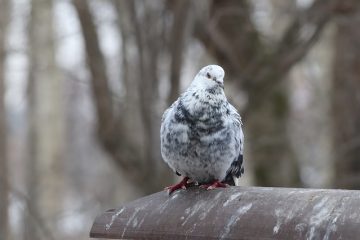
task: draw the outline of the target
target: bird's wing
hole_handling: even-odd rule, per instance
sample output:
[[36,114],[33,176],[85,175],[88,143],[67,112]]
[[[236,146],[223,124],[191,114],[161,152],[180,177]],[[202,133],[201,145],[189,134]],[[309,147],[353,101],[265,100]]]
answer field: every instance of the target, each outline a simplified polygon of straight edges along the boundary
[[[162,135],[164,130],[164,125],[166,125],[166,120],[169,114],[171,114],[171,113],[176,107],[179,101],[179,99],[177,99],[170,107],[165,110],[162,116],[161,120],[161,124],[160,135]],[[176,175],[181,176],[181,174],[177,171],[174,169],[173,169]],[[165,162],[167,161],[164,158]]]
[[170,107],[165,110],[163,114],[161,119],[161,123],[163,123],[168,115],[175,107],[178,103],[179,99],[177,99]]
[[234,161],[232,163],[223,182],[228,184],[232,186],[236,186],[234,178],[239,178],[244,172],[244,167],[242,166],[243,160],[243,155],[241,154],[239,154],[238,158]]
[[242,125],[241,117],[240,116],[237,112],[235,108],[230,104],[229,105],[231,117],[233,120],[233,126],[236,130],[236,135],[235,140],[238,141],[239,147],[239,153],[237,157],[238,158],[235,158],[227,172],[227,174],[223,182],[227,183],[227,184],[235,186],[235,184],[234,177],[238,178],[244,173],[243,160],[244,139],[244,135],[241,127]]

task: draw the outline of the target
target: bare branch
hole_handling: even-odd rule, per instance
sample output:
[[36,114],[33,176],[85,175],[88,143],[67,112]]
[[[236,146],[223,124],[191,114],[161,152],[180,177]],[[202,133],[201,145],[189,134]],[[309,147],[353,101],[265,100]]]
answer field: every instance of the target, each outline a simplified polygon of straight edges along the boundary
[[[334,9],[339,0],[316,0],[311,7],[300,12],[289,26],[279,42],[275,51],[270,52],[266,51],[259,40],[259,36],[251,22],[249,15],[249,7],[244,3],[239,3],[244,1],[240,1],[234,6],[232,6],[237,2],[231,1],[213,1],[212,13],[213,17],[209,24],[198,19],[194,34],[218,60],[223,66],[229,66],[227,70],[231,76],[235,76],[240,80],[236,83],[249,91],[250,98],[252,91],[260,92],[261,98],[251,99],[248,108],[261,104],[267,99],[266,94],[270,93],[271,87],[276,85],[281,82],[284,77],[295,63],[302,59],[317,40],[329,19],[334,15]],[[245,22],[241,25],[235,25],[230,23],[232,22],[240,23]],[[234,27],[222,27],[222,24],[227,24]],[[244,39],[245,36],[249,37]]]
[[136,11],[135,1],[128,1],[127,5],[134,31],[136,45],[138,50],[138,55],[137,60],[139,68],[139,74],[137,78],[137,84],[140,101],[140,114],[142,118],[142,122],[144,127],[144,137],[145,153],[149,167],[150,168],[155,167],[154,162],[154,150],[152,145],[153,135],[153,110],[157,93],[157,54],[157,43],[153,41],[152,36],[149,36],[147,26],[152,24],[152,18],[148,12],[146,16],[145,14],[146,21],[141,22]]
[[125,4],[124,0],[114,0],[113,3],[117,12],[117,22],[119,31],[121,38],[121,48],[122,66],[121,71],[122,69],[122,80],[125,87],[126,93],[126,95],[129,95],[130,91],[130,85],[131,85],[129,77],[129,62],[127,54],[128,43],[129,39],[128,40],[129,30],[130,32],[127,22],[126,23],[127,16],[125,16],[126,12],[124,9],[125,8]]
[[251,10],[247,1],[241,1],[226,0],[222,1],[211,1],[209,20],[203,16],[196,17],[194,32],[195,37],[198,38],[211,54],[224,66],[227,73],[232,76],[241,76],[243,70],[247,68],[249,61],[254,58],[254,53],[263,53],[263,47],[261,44],[259,35],[251,20],[250,14]]
[[95,100],[96,111],[98,120],[97,126],[98,128],[98,132],[101,142],[104,146],[112,155],[116,164],[126,170],[138,170],[139,164],[136,152],[126,141],[126,137],[124,135],[123,127],[121,119],[115,117],[111,92],[109,88],[109,82],[107,77],[105,60],[100,48],[99,39],[87,1],[78,0],[74,0],[73,3],[78,14],[83,34],[88,66],[91,74],[91,84],[93,93]]
[[91,82],[93,94],[95,99],[95,103],[98,120],[99,133],[103,139],[111,135],[109,133],[113,131],[114,116],[112,110],[113,104],[110,96],[111,96],[108,83],[108,78],[106,72],[106,67],[105,60],[100,48],[99,42],[99,38],[97,34],[95,25],[93,21],[87,1],[78,0],[74,0],[73,3],[77,11],[82,30],[87,57],[87,61],[92,78]]
[[185,36],[187,23],[190,3],[188,0],[183,1],[179,1],[175,2],[174,17],[172,28],[171,38],[170,55],[171,60],[170,75],[170,91],[167,102],[169,106],[178,96],[180,85],[180,72],[182,64],[183,57],[183,53],[185,41]]
[[[325,26],[333,15],[333,9],[338,0],[332,0],[328,1],[318,0],[313,3],[313,5],[299,14],[289,26],[278,44],[277,50],[262,60],[249,69],[248,74],[249,76],[253,76],[251,81],[250,86],[258,87],[258,85],[265,85],[264,88],[281,81],[281,80],[288,72],[292,66],[304,57],[316,41],[320,35]],[[272,72],[277,75],[276,79],[268,75]]]
[[[124,128],[123,119],[115,115],[114,105],[108,83],[109,82],[105,69],[106,65],[105,60],[100,48],[98,35],[87,1],[77,0],[72,0],[78,15],[83,34],[87,58],[88,65],[91,75],[91,84],[95,101],[96,111],[98,119],[98,132],[101,142],[105,148],[111,155],[115,163],[137,188],[146,193],[150,192],[159,187],[150,175],[154,172],[150,170],[156,167],[154,162],[159,160],[153,157],[154,148],[151,147],[154,142],[152,138],[154,136],[153,131],[152,121],[153,109],[148,106],[152,106],[154,92],[153,87],[157,88],[156,75],[146,69],[144,41],[146,40],[136,16],[134,1],[126,1],[134,27],[139,54],[139,72],[142,85],[138,86],[141,100],[141,112],[144,124],[147,153],[145,162],[137,146],[133,145],[127,138],[127,133]],[[149,54],[151,61],[156,62],[156,56]],[[153,67],[154,71],[158,70]],[[146,81],[143,81],[146,77]]]

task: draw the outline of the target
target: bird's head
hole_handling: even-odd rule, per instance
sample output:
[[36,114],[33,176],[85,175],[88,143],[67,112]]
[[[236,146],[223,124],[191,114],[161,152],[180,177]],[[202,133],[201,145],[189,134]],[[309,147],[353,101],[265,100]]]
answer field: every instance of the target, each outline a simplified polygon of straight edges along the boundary
[[223,68],[217,65],[210,65],[203,67],[195,77],[193,82],[198,86],[204,88],[210,88],[219,87],[224,88],[224,84],[223,80],[225,75]]

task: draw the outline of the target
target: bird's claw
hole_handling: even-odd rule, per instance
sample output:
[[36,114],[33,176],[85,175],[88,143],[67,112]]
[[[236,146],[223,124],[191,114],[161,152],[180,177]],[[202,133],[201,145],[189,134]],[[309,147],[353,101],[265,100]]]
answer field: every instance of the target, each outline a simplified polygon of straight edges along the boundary
[[217,180],[209,184],[203,184],[199,187],[206,189],[206,190],[210,190],[218,188],[225,188],[229,186],[230,185],[221,182]]
[[174,185],[169,186],[164,189],[165,190],[167,191],[169,195],[173,192],[179,189],[186,189],[189,184],[188,182],[189,178],[185,177],[182,181]]

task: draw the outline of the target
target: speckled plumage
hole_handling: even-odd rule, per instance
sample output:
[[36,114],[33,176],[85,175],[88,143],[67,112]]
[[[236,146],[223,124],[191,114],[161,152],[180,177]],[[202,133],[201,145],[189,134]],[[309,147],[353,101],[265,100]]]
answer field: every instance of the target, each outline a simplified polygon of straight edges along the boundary
[[160,132],[161,136],[161,151],[163,159],[170,167],[174,171],[199,183],[207,183],[216,180],[227,182],[233,185],[233,177],[240,177],[244,170],[242,166],[243,158],[243,146],[244,138],[241,126],[241,119],[235,108],[228,102],[223,90],[223,85],[224,71],[220,66],[214,65],[210,65],[201,69],[194,79],[189,87],[163,114],[162,123]]

